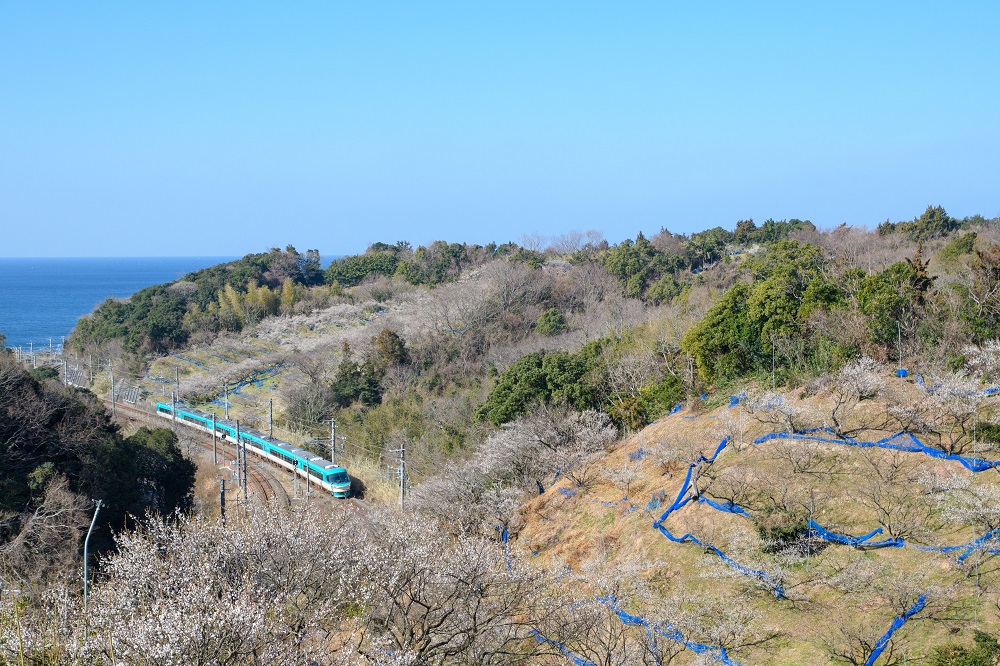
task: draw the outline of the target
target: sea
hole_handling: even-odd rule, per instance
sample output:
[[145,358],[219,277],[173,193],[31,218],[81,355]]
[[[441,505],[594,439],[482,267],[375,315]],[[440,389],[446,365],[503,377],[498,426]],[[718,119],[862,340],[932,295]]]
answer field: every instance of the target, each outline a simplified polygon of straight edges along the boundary
[[57,348],[73,328],[80,317],[90,312],[108,297],[124,298],[145,287],[175,280],[192,271],[233,260],[238,257],[116,257],[112,258],[0,258],[0,334],[6,336],[6,346],[39,349]]

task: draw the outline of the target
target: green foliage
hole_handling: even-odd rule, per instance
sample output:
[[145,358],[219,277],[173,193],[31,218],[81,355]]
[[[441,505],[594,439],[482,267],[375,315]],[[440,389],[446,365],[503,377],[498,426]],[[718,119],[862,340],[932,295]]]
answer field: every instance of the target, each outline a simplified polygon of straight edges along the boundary
[[51,379],[57,379],[60,375],[59,371],[52,367],[44,366],[31,369],[28,374],[36,381],[41,382]]
[[587,382],[587,375],[597,365],[602,341],[597,341],[589,344],[576,354],[561,352],[550,353],[538,352],[526,355],[509,366],[500,376],[484,403],[476,409],[476,418],[483,420],[488,420],[497,426],[515,419],[526,412],[531,405],[540,402],[558,402],[563,401],[580,410],[593,406],[596,398],[595,388]]
[[934,648],[929,662],[930,666],[994,666],[1000,662],[1000,644],[995,637],[977,629],[974,633],[974,645],[971,649],[961,646],[951,644]]
[[619,279],[627,296],[633,298],[643,297],[648,285],[660,279],[663,275],[677,271],[687,265],[687,260],[679,255],[668,255],[658,250],[640,232],[634,241],[626,240],[605,252],[603,259],[603,265],[608,272]]
[[561,311],[557,308],[552,307],[543,312],[538,318],[535,325],[535,331],[539,334],[547,336],[553,336],[564,332],[569,329]]
[[449,244],[444,241],[436,241],[427,246],[418,247],[411,260],[402,262],[398,265],[397,272],[402,278],[414,285],[436,285],[457,278],[463,267],[469,262],[469,248],[462,244],[455,243]]
[[776,553],[786,548],[808,534],[808,524],[806,519],[783,513],[772,513],[763,517],[757,523],[758,534],[763,542],[762,551],[770,553]]
[[639,397],[643,410],[649,416],[656,418],[667,413],[684,398],[683,381],[675,375],[668,375],[659,381],[643,387],[639,392]]
[[373,367],[366,364],[359,365],[352,362],[345,362],[341,365],[335,378],[331,384],[331,388],[334,402],[337,406],[345,407],[357,402],[367,406],[376,405],[381,401],[381,388]]
[[195,482],[196,465],[182,454],[176,434],[169,429],[141,427],[125,441],[133,451],[132,464],[141,487],[141,497],[149,509],[162,515],[169,515],[176,510],[187,511],[190,507],[192,498],[191,491]]
[[196,271],[175,282],[146,288],[124,300],[107,299],[94,312],[80,320],[70,339],[71,345],[80,350],[119,339],[128,353],[165,353],[186,343],[194,330],[239,330],[245,325],[277,312],[281,302],[281,290],[286,280],[306,286],[322,283],[319,251],[309,250],[304,256],[288,245],[283,251],[273,247],[268,253],[250,254],[239,260]]
[[686,282],[679,281],[672,275],[663,275],[660,279],[650,286],[646,294],[646,301],[657,305],[671,302],[680,297],[690,289],[691,285]]
[[767,244],[786,239],[792,234],[800,231],[815,230],[815,226],[811,222],[792,218],[794,219],[778,221],[769,218],[758,228],[751,219],[738,221],[734,235],[734,241],[745,245],[762,244]]
[[[148,510],[166,514],[189,507],[195,466],[182,456],[171,431],[142,429],[132,437],[123,438],[102,407],[86,393],[69,390],[57,385],[37,383],[9,359],[0,357],[0,371],[8,378],[7,391],[0,392],[0,474],[0,512],[7,511],[18,517],[32,511],[41,499],[48,484],[57,477],[66,477],[72,492],[106,501],[92,547],[109,548],[113,544],[106,526],[118,528],[129,523],[129,516],[141,516]],[[0,543],[15,534],[20,524],[15,520],[0,527]]]
[[388,328],[384,328],[377,336],[371,338],[379,358],[377,364],[383,367],[387,367],[395,364],[404,364],[409,362],[409,353],[406,347],[405,342],[396,332]]
[[27,480],[28,488],[34,492],[39,492],[43,490],[51,479],[55,476],[55,467],[53,462],[49,461],[38,466],[28,475]]
[[972,254],[975,248],[975,244],[977,237],[976,232],[970,232],[962,235],[956,236],[943,247],[938,253],[937,257],[945,266],[953,266],[960,257]]
[[974,341],[979,342],[996,337],[996,330],[1000,325],[1000,246],[990,243],[987,247],[975,250],[969,262],[969,281],[956,284],[954,288],[958,291],[961,300],[960,317],[969,328],[970,336]]
[[717,262],[725,256],[726,246],[735,240],[735,234],[720,227],[692,234],[687,244],[686,251],[691,268],[701,268],[708,264]]
[[748,302],[752,294],[751,287],[744,283],[738,283],[722,295],[712,306],[700,322],[689,329],[682,340],[683,349],[693,357],[700,376],[707,382],[719,378],[734,378],[748,375],[756,369],[762,352],[760,331],[750,322]]
[[360,255],[350,256],[335,260],[327,269],[325,275],[327,283],[336,283],[346,286],[353,286],[359,283],[371,275],[392,275],[396,270],[400,260],[394,253],[384,252],[373,252]]
[[914,240],[922,240],[944,236],[960,227],[959,221],[947,215],[946,211],[940,206],[928,206],[923,214],[911,221],[892,223],[887,221],[879,225],[878,230],[879,235],[886,235],[897,231],[908,235]]
[[897,335],[897,323],[913,317],[914,309],[923,304],[925,294],[933,280],[926,272],[926,265],[922,263],[918,252],[916,259],[905,262],[896,262],[880,273],[867,276],[863,279],[857,296],[860,309],[869,319],[869,334],[872,341],[878,344],[889,345],[895,342]]
[[844,292],[839,286],[826,281],[821,270],[823,257],[819,247],[788,240],[778,240],[770,245],[763,254],[747,259],[746,266],[753,280],[751,284],[739,283],[726,292],[709,310],[704,319],[686,332],[681,345],[695,360],[701,378],[708,382],[720,379],[734,379],[770,368],[772,343],[778,339],[802,341],[802,354],[808,357],[820,354],[823,343],[822,338],[810,338],[807,334],[807,324],[811,315],[819,309],[834,309],[843,302]]

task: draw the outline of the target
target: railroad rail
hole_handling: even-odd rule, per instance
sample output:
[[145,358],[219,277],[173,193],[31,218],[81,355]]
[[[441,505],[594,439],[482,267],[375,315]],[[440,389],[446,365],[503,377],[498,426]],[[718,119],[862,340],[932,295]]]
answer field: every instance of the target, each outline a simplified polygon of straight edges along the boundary
[[[265,503],[277,501],[286,506],[290,505],[291,501],[287,491],[272,475],[266,464],[254,457],[247,459],[247,476],[248,486],[252,486],[255,493]],[[116,412],[120,410],[130,417],[139,417],[154,427],[165,427],[166,423],[150,411],[134,406],[116,402],[114,406]],[[213,452],[213,445],[209,436],[198,431],[185,429],[184,432],[188,435],[201,447],[209,452]],[[112,401],[103,397],[99,398],[110,406]],[[225,441],[217,441],[225,451]]]

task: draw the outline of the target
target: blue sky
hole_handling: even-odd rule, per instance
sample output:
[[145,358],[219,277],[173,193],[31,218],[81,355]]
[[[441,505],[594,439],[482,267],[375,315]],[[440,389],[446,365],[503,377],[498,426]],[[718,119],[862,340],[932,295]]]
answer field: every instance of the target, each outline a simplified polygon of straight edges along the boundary
[[720,225],[731,229],[740,218],[806,218],[823,227],[915,218],[928,204],[943,205],[953,216],[1000,214],[1000,57],[996,48],[1000,3],[865,3],[315,2],[31,3],[0,1],[0,256],[237,255],[288,243],[334,255],[358,252],[374,241],[518,241],[523,234],[598,229],[612,242],[665,228],[686,233]]

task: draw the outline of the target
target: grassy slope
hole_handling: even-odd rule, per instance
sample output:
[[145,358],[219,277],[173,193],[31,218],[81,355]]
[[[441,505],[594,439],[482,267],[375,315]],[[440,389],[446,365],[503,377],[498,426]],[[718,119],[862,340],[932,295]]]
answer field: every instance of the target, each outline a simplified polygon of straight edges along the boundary
[[[837,569],[850,566],[877,567],[883,577],[896,573],[906,580],[900,585],[930,593],[928,610],[918,615],[896,635],[910,659],[926,654],[931,647],[952,640],[970,643],[973,628],[997,631],[997,611],[990,603],[990,594],[977,594],[974,577],[956,563],[957,554],[928,553],[910,547],[860,551],[843,545],[817,544],[819,552],[790,563],[785,585],[789,599],[779,600],[694,544],[671,543],[651,525],[678,494],[687,466],[679,460],[669,465],[666,475],[652,455],[636,465],[628,502],[621,502],[623,488],[602,478],[584,493],[568,497],[557,490],[570,487],[564,480],[525,506],[525,524],[516,541],[528,557],[540,562],[553,558],[577,569],[594,558],[622,566],[638,557],[652,564],[646,573],[665,596],[683,590],[713,593],[737,603],[751,603],[760,613],[758,627],[777,633],[766,645],[738,651],[734,656],[744,664],[829,664],[823,636],[836,631],[836,619],[846,615],[854,621],[870,621],[880,636],[896,614],[885,598],[893,594],[866,586],[859,573],[845,583],[857,588],[852,596],[828,583]],[[823,445],[823,453],[837,461],[832,473],[796,474],[769,444],[749,444],[755,438],[773,431],[773,427],[746,419],[743,450],[730,446],[719,457],[711,471],[719,474],[736,465],[771,472],[770,478],[824,497],[816,504],[815,519],[822,525],[838,527],[837,532],[860,536],[878,526],[875,516],[857,501],[856,488],[868,465],[859,449],[835,444]],[[693,418],[685,411],[645,428],[607,455],[601,466],[605,469],[622,467],[626,452],[676,450],[688,455],[695,451],[710,456],[734,411],[722,406]],[[774,565],[778,558],[760,553],[760,540],[749,519],[692,503],[669,517],[664,525],[676,535],[690,532],[720,547],[736,560],[758,567]],[[941,545],[965,543],[979,536],[971,529],[940,526],[924,537],[923,543]],[[918,453],[902,454],[921,470],[948,469],[971,475],[958,463],[937,460]],[[660,508],[649,512],[644,507],[658,490],[665,494]],[[981,567],[992,577],[996,562]],[[862,403],[866,411],[882,406]],[[599,502],[615,502],[613,509]],[[631,504],[640,508],[627,513]]]

